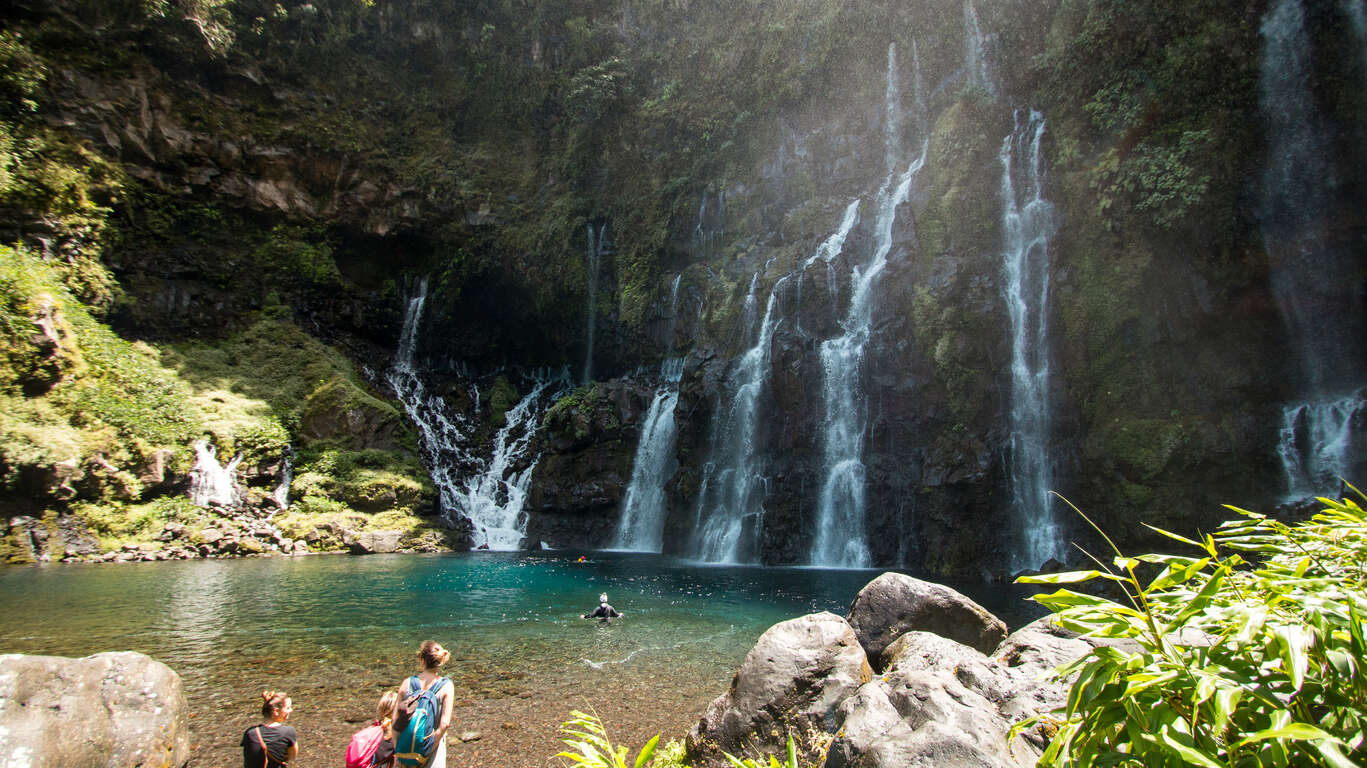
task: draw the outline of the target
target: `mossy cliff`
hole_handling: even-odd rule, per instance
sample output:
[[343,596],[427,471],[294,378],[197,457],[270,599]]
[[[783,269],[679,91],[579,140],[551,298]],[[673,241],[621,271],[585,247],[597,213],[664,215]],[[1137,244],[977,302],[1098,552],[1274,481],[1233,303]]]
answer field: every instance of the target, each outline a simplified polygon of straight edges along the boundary
[[[107,538],[140,536],[140,507],[183,495],[192,439],[208,433],[224,457],[242,451],[250,485],[265,494],[286,444],[294,446],[298,520],[435,511],[414,434],[379,377],[399,339],[405,301],[418,277],[431,282],[414,361],[447,383],[548,366],[581,369],[591,323],[597,383],[547,414],[530,529],[575,546],[603,545],[629,469],[648,384],[631,372],[686,353],[666,549],[684,547],[734,360],[754,339],[744,301],[755,274],[759,306],[785,275],[782,321],[775,332],[759,443],[766,479],[764,562],[804,562],[821,482],[822,342],[838,335],[853,262],[877,238],[869,212],[890,152],[903,164],[926,146],[925,163],[896,218],[860,383],[868,408],[864,461],[875,562],[970,574],[1003,560],[1020,525],[1012,519],[1007,460],[1010,349],[1002,291],[1001,143],[1030,109],[1043,115],[1044,193],[1058,214],[1049,248],[1056,487],[1118,534],[1140,519],[1191,529],[1220,501],[1264,508],[1282,492],[1275,448],[1291,343],[1275,305],[1254,202],[1268,149],[1258,111],[1262,4],[1123,2],[1113,0],[715,3],[702,0],[501,0],[148,1],[11,3],[0,34],[0,222],[7,258],[4,468],[10,517],[54,521],[99,508]],[[1338,4],[1308,3],[1317,101],[1340,127],[1335,149],[1344,168],[1364,168],[1364,61]],[[801,269],[856,197],[866,201],[843,254],[830,268]],[[1360,240],[1361,185],[1337,188],[1341,238]],[[901,134],[886,136],[889,46],[894,43]],[[481,403],[476,433],[487,436],[510,403]],[[607,233],[597,274],[588,274],[588,228]]]

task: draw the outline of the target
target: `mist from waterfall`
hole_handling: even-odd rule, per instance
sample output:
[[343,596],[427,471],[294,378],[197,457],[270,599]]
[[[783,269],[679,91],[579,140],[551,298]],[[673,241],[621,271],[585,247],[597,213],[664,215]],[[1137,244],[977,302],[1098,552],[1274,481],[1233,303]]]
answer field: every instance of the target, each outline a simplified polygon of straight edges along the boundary
[[418,433],[420,450],[438,494],[441,513],[449,524],[456,525],[462,519],[470,524],[473,547],[495,550],[519,550],[525,535],[526,518],[524,507],[531,475],[538,457],[527,456],[541,416],[555,395],[569,387],[569,372],[541,372],[523,379],[531,386],[527,394],[505,413],[505,424],[493,438],[493,453],[487,460],[476,454],[472,438],[475,428],[464,416],[451,410],[440,396],[429,393],[413,363],[428,290],[428,279],[419,279],[406,305],[404,321],[395,357],[385,377]]
[[1362,464],[1367,448],[1367,410],[1362,363],[1355,355],[1364,327],[1361,308],[1341,299],[1340,281],[1353,272],[1355,256],[1348,247],[1334,242],[1334,203],[1339,185],[1329,121],[1317,105],[1311,86],[1314,74],[1310,39],[1302,0],[1276,0],[1263,19],[1261,32],[1265,45],[1260,81],[1259,105],[1265,124],[1269,155],[1262,182],[1261,228],[1271,270],[1272,287],[1297,356],[1293,370],[1296,375],[1294,400],[1285,404],[1277,452],[1282,462],[1289,500],[1337,493],[1337,480]]
[[660,382],[642,423],[642,429],[633,463],[632,472],[612,546],[614,549],[647,552],[661,552],[663,548],[663,531],[668,509],[665,486],[678,467],[675,448],[677,433],[675,414],[684,365],[684,358],[672,358],[661,365]]
[[1017,544],[1013,551],[1012,569],[1038,568],[1051,558],[1063,559],[1063,544],[1050,493],[1053,483],[1051,458],[1050,357],[1048,318],[1050,283],[1050,239],[1056,230],[1053,204],[1044,199],[1040,147],[1046,124],[1041,113],[1016,110],[1014,131],[1004,139],[998,156],[1002,167],[1003,293],[1009,319],[1012,343],[1010,425],[1008,460],[1014,517],[1018,529]]
[[841,324],[844,334],[821,343],[824,419],[822,436],[824,477],[818,503],[815,534],[809,563],[821,567],[860,568],[871,565],[866,528],[866,479],[863,458],[864,440],[868,425],[868,399],[862,383],[865,351],[872,331],[875,290],[888,262],[897,208],[908,200],[913,182],[926,160],[928,143],[923,144],[920,154],[900,173],[896,170],[902,158],[900,86],[897,73],[895,44],[889,44],[884,135],[888,175],[876,198],[875,245],[866,262],[853,268],[849,306]]

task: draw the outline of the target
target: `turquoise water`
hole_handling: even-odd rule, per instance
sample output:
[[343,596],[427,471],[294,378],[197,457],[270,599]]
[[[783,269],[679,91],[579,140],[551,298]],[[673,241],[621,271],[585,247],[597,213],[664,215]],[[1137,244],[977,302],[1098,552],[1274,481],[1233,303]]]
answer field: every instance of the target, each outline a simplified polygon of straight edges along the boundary
[[[253,714],[253,697],[264,687],[294,692],[301,731],[324,734],[365,717],[378,692],[411,672],[414,650],[425,639],[436,639],[453,652],[448,672],[456,683],[469,722],[546,718],[553,724],[573,706],[600,705],[617,718],[689,723],[724,686],[759,634],[776,622],[823,609],[844,615],[857,591],[879,572],[703,566],[653,555],[606,553],[565,553],[476,553],[284,558],[58,566],[0,569],[0,651],[77,656],[108,650],[139,650],[179,670],[204,741],[217,745],[205,752],[229,765],[234,723]],[[1018,590],[959,586],[1014,626],[1035,615]],[[609,625],[579,619],[604,591],[626,617]]]

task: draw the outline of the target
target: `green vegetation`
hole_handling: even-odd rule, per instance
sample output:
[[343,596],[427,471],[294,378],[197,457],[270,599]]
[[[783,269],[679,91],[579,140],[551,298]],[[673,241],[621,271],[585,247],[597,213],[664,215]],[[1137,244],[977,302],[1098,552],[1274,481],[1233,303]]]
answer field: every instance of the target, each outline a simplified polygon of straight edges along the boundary
[[565,758],[569,764],[591,768],[625,768],[629,765],[641,768],[650,761],[659,740],[658,734],[643,746],[632,763],[628,763],[628,747],[621,745],[613,745],[601,720],[595,715],[576,710],[571,712],[571,719],[560,726],[563,742],[576,751],[559,753],[554,757]]
[[1354,501],[1321,499],[1326,509],[1305,522],[1292,525],[1231,507],[1242,516],[1197,541],[1154,528],[1159,533],[1196,550],[1192,556],[1166,555],[1123,556],[1116,547],[1112,566],[1097,559],[1098,570],[1020,578],[1023,583],[1066,584],[1104,581],[1125,594],[1121,603],[1067,588],[1034,598],[1055,612],[1059,625],[1092,637],[1132,639],[1138,650],[1103,645],[1058,670],[1063,678],[1074,677],[1065,709],[1017,724],[1017,731],[1041,721],[1057,731],[1039,764],[1053,766],[1353,766],[1367,758],[1367,602],[1367,513]]
[[[657,750],[659,734],[652,738],[639,751],[634,761],[628,763],[629,751],[625,745],[614,745],[608,737],[606,728],[596,714],[573,710],[569,721],[562,723],[559,729],[563,742],[575,751],[558,753],[555,757],[565,759],[568,764],[585,768],[642,768],[648,765],[652,768],[688,768],[684,744],[678,740],[671,740]],[[781,762],[772,754],[765,759],[739,758],[723,751],[723,756],[736,768],[799,768],[796,742],[791,732],[788,736],[785,761]]]

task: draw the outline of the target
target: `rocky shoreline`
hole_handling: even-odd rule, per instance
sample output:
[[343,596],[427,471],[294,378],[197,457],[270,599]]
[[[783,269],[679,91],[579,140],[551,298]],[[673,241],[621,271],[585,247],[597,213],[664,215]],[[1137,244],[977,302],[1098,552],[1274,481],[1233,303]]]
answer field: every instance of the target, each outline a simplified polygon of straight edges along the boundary
[[74,517],[59,517],[55,531],[42,520],[30,517],[20,517],[9,520],[6,538],[26,544],[28,562],[38,564],[55,561],[96,563],[157,561],[264,556],[296,556],[318,554],[357,554],[439,552],[456,550],[434,528],[417,531],[395,530],[362,530],[334,520],[322,519],[294,538],[272,520],[273,512],[251,507],[232,510],[213,509],[206,511],[206,521],[196,526],[170,520],[148,541],[125,543],[114,549],[102,552],[94,537]]
[[[971,600],[949,588],[896,573],[884,573],[861,590],[844,618],[826,611],[779,622],[762,635],[736,671],[728,689],[707,707],[684,741],[690,764],[702,768],[726,766],[722,752],[753,758],[783,753],[790,732],[801,747],[804,765],[867,768],[931,764],[941,768],[1033,765],[1049,738],[1038,726],[1013,741],[1007,739],[1012,723],[1062,704],[1067,687],[1049,675],[1054,667],[1088,652],[1092,643],[1041,619],[1008,634],[1005,624]],[[5,656],[0,675],[0,727],[20,736],[6,750],[27,750],[24,765],[187,765],[192,758],[179,740],[188,714],[178,675],[166,668],[166,674],[108,671],[120,664],[156,670],[165,666],[138,653],[100,654],[79,660],[17,655]],[[80,760],[57,750],[49,736],[63,733],[93,700],[92,691],[99,691],[100,707],[115,722],[131,713],[144,720],[152,695],[159,724],[153,730],[112,728],[113,735],[87,739],[106,755],[143,755],[136,761]],[[310,754],[320,761],[346,747],[335,734],[311,745]],[[453,766],[473,747],[455,742],[463,729],[453,729]],[[519,764],[542,765],[548,754],[518,755]],[[100,683],[71,682],[89,667]],[[147,759],[149,749],[166,758]],[[44,706],[29,706],[44,696]],[[166,683],[152,688],[153,677]]]

